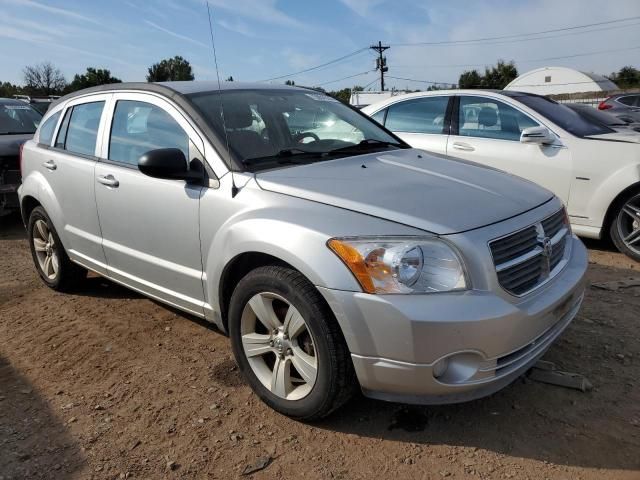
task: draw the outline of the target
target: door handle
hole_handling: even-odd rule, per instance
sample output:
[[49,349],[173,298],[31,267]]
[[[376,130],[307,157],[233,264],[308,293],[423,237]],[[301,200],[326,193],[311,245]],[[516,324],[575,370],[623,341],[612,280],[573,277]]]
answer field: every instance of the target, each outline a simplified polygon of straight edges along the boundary
[[56,163],[52,160],[49,160],[45,162],[44,161],[43,166],[49,170],[53,171],[57,169],[57,167]]
[[466,151],[474,151],[475,149],[474,147],[466,143],[460,142],[454,142],[453,144],[453,148],[457,150]]
[[97,181],[103,185],[115,188],[119,186],[119,182],[113,175],[109,174],[110,175],[103,176],[101,175],[97,177]]

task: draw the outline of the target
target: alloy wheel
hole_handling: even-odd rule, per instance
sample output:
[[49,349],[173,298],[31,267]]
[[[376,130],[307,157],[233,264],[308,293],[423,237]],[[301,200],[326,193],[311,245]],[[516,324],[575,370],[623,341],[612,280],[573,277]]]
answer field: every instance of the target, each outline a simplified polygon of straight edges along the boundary
[[47,278],[52,281],[56,279],[59,269],[59,259],[53,234],[49,229],[47,224],[43,219],[38,219],[34,225],[32,239],[36,256],[40,269]]
[[618,215],[617,222],[617,227],[620,238],[629,249],[638,254],[640,254],[640,194],[633,197],[626,202],[621,209]]
[[253,372],[266,389],[278,397],[288,400],[300,400],[310,393],[316,381],[318,370],[318,361],[312,335],[303,317],[291,303],[281,296],[270,292],[255,294],[245,305],[241,319],[241,336],[243,351]]

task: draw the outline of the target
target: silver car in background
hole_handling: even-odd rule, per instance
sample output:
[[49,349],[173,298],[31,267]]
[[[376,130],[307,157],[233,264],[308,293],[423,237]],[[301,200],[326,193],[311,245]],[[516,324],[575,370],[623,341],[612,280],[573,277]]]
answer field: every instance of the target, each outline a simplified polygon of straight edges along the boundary
[[[236,83],[179,82],[163,84],[117,84],[85,90],[60,99],[47,113],[34,139],[23,148],[20,202],[36,269],[45,283],[56,290],[74,289],[90,270],[166,304],[210,321],[229,334],[239,368],[256,394],[275,410],[305,421],[326,416],[347,401],[358,386],[371,398],[422,404],[461,402],[493,393],[524,373],[565,329],[581,306],[587,260],[585,248],[571,231],[563,205],[552,193],[527,181],[495,170],[410,148],[404,142],[362,114],[324,94],[306,89]],[[345,124],[352,132],[352,140],[344,139]],[[326,119],[318,135],[317,118]]]

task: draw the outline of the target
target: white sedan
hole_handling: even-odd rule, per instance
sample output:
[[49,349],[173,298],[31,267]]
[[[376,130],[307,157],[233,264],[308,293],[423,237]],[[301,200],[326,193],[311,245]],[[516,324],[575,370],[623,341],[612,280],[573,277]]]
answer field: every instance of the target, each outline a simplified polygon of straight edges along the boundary
[[640,262],[640,134],[632,132],[625,134],[591,122],[572,110],[545,97],[531,94],[509,91],[452,90],[447,91],[423,92],[397,96],[366,107],[362,110],[414,147],[494,167],[528,179],[549,189],[562,199],[567,206],[574,232],[583,237],[600,238],[609,234],[620,251]]

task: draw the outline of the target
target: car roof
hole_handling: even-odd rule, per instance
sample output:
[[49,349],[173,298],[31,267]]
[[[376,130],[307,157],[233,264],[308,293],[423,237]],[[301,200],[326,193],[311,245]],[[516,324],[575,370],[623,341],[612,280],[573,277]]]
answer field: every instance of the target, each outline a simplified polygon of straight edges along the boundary
[[0,98],[0,105],[28,105],[29,103],[25,101],[17,99],[5,98]]
[[226,82],[208,81],[178,81],[174,82],[160,82],[156,83],[142,82],[127,82],[102,85],[81,90],[66,95],[55,101],[55,103],[64,102],[76,97],[94,93],[104,93],[122,91],[129,91],[133,90],[137,91],[158,93],[172,98],[176,96],[210,92],[233,90],[293,90],[308,91],[308,88],[302,87],[291,86],[280,84],[237,82]]

